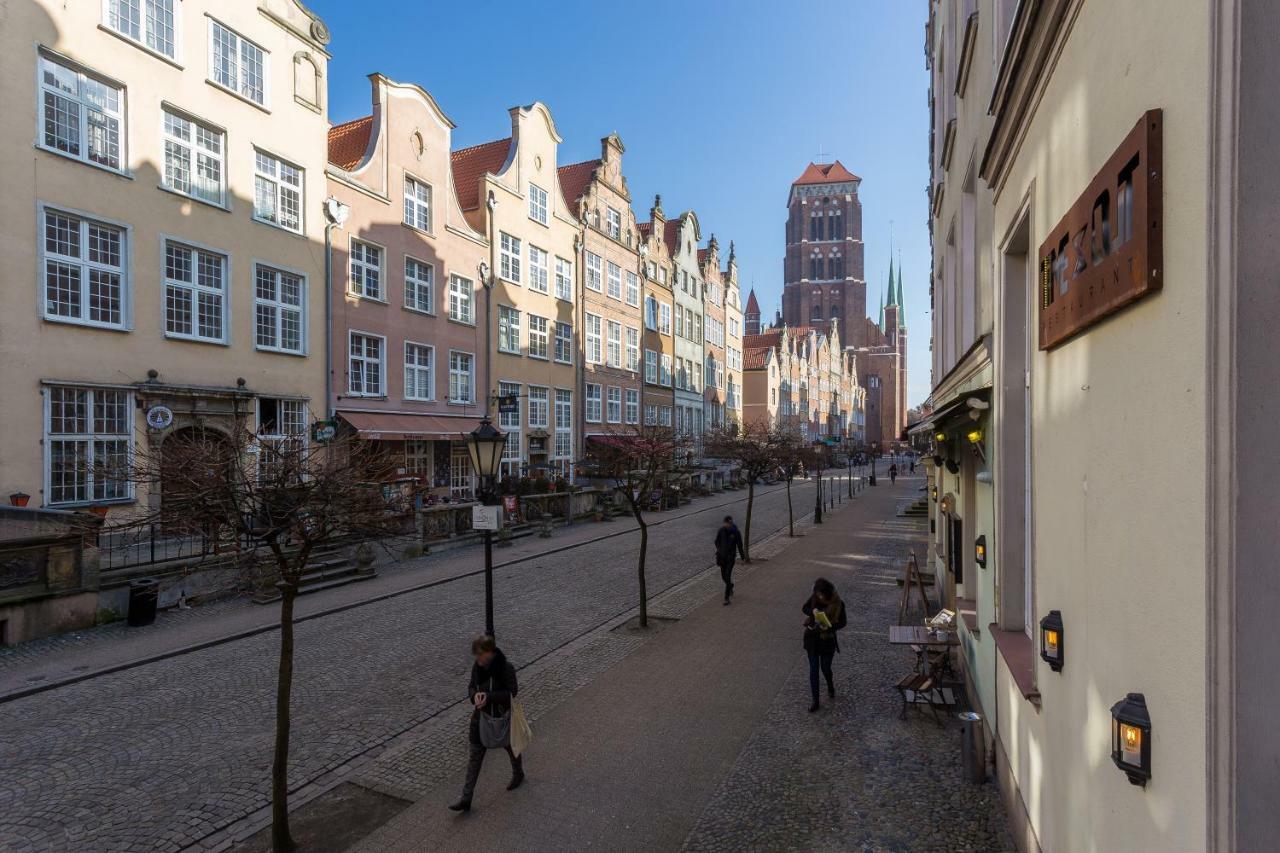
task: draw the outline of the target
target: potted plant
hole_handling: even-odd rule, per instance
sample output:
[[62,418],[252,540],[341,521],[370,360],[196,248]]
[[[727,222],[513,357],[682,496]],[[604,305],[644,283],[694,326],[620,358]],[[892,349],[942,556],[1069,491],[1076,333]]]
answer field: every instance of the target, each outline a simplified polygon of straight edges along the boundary
[[19,491],[14,493],[10,494],[9,499],[12,506],[19,507],[25,507],[27,506],[31,496],[25,492]]

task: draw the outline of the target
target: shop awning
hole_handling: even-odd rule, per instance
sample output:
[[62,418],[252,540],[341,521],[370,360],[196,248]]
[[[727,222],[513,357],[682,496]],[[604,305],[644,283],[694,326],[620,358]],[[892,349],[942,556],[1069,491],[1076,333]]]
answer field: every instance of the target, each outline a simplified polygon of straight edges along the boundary
[[466,433],[471,432],[478,425],[478,418],[466,417],[451,417],[423,414],[383,413],[344,411],[338,410],[337,415],[357,431],[359,437],[374,440],[394,440],[417,439],[463,441]]
[[967,415],[970,409],[969,401],[973,400],[989,405],[992,390],[990,386],[986,386],[963,391],[936,409],[925,419],[910,425],[906,428],[906,433],[912,435],[923,433],[931,433],[938,428],[944,428],[958,417]]

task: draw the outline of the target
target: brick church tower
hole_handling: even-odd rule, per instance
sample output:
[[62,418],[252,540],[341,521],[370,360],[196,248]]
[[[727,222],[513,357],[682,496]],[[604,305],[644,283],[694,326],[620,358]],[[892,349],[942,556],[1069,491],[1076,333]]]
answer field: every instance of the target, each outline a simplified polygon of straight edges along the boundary
[[788,201],[782,314],[784,322],[791,327],[806,325],[826,329],[829,320],[837,319],[846,344],[857,347],[866,345],[866,289],[862,233],[862,209],[857,193],[860,179],[838,161],[828,164],[811,163],[791,186]]

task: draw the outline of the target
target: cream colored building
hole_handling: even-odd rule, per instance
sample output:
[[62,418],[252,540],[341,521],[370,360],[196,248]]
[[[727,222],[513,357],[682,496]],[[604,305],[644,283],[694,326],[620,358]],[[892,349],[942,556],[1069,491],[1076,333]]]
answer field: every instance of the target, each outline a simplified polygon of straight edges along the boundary
[[[1279,543],[1266,447],[1280,408],[1270,390],[1276,377],[1275,203],[1280,187],[1274,141],[1280,122],[1274,96],[1280,75],[1269,33],[1280,32],[1280,8],[1268,0],[1088,2],[1084,0],[932,0],[927,49],[933,80],[933,414],[925,425],[942,466],[931,470],[934,568],[963,617],[962,651],[970,697],[984,717],[995,769],[1021,850],[1272,850],[1280,833],[1280,731],[1273,722],[1280,653],[1270,639],[1280,598],[1273,565]],[[1150,722],[1121,730],[1114,718],[1135,708],[1140,694]],[[1041,622],[1060,618],[1057,647],[1046,641]]]
[[[488,311],[492,345],[479,367],[481,401],[498,397],[517,400],[516,413],[495,415],[495,421],[508,435],[508,448],[503,459],[503,476],[516,477],[547,469],[570,477],[579,450],[575,438],[579,363],[604,347],[604,330],[577,326],[576,295],[581,292],[581,229],[558,184],[557,155],[561,139],[548,108],[542,102],[510,109],[511,137],[452,152],[453,175],[461,206],[473,228],[490,241],[489,278],[481,310]],[[531,394],[548,403],[531,426],[527,406]]]
[[726,421],[733,424],[743,423],[743,348],[744,324],[735,248],[731,240],[726,268],[720,273],[724,295],[725,323],[725,375],[726,379],[725,400]]
[[247,416],[265,438],[305,433],[313,415],[324,410],[324,231],[327,28],[294,0],[226,3],[209,0],[114,0],[74,3],[26,0],[6,5],[0,36],[0,57],[7,202],[0,217],[5,243],[5,286],[0,292],[0,398],[5,399],[0,436],[0,493],[27,492],[32,506],[132,505],[137,494],[99,472],[138,448],[156,448],[166,436],[192,427],[225,432],[237,414]]

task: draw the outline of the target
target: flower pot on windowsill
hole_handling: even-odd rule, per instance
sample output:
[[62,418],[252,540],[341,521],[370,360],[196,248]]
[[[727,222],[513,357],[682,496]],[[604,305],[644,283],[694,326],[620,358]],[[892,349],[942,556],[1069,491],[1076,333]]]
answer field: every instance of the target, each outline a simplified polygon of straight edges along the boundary
[[17,492],[10,494],[9,499],[12,506],[19,507],[25,507],[27,506],[31,496],[24,492]]
[[104,518],[107,516],[110,506],[98,505],[88,507],[88,512],[92,513],[100,518]]

